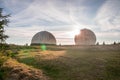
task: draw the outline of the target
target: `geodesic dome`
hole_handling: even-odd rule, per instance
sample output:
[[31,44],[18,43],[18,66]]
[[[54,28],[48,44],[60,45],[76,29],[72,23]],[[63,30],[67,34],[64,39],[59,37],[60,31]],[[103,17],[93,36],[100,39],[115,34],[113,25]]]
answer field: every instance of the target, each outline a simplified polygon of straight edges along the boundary
[[92,31],[88,29],[82,29],[78,35],[75,35],[75,39],[74,37],[75,43],[77,45],[95,45],[96,41],[96,37],[93,31]]
[[42,31],[37,33],[33,36],[31,43],[31,45],[37,45],[44,44],[55,45],[56,44],[56,40],[54,36],[52,35],[53,34],[47,31]]

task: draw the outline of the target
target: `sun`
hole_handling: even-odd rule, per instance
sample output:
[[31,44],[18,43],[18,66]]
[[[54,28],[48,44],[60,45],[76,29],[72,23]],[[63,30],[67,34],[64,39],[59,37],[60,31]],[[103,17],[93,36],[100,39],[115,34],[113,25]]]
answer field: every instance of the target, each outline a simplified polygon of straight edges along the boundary
[[70,35],[70,37],[74,38],[76,34],[77,36],[80,32],[80,30],[78,29],[74,29],[76,30],[71,31],[69,35]]
[[81,30],[77,29],[72,32],[76,35],[77,35],[81,32],[79,31]]

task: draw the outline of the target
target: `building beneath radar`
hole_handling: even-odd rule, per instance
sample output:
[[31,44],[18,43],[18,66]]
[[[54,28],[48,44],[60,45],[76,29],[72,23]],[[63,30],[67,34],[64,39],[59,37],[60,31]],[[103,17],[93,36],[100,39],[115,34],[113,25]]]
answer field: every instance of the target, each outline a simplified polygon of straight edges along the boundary
[[75,45],[95,45],[96,41],[96,36],[93,31],[92,31],[88,29],[83,29],[79,31],[81,32],[77,35],[75,35],[74,42],[75,40]]
[[36,33],[33,37],[31,43],[31,45],[39,45],[43,44],[50,45],[56,45],[56,40],[52,33],[51,33],[47,31],[43,31]]

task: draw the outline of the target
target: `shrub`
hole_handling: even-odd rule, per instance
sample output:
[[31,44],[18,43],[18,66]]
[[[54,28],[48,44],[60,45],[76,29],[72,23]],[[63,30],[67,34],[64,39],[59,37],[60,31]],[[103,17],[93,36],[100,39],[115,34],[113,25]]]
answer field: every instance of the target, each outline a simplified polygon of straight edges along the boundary
[[0,68],[4,62],[8,59],[8,57],[1,55],[1,52],[0,55]]
[[4,77],[5,73],[3,69],[1,67],[3,64],[8,58],[8,57],[2,55],[4,54],[0,53],[0,80],[3,80],[3,75]]
[[19,53],[15,50],[6,50],[4,54],[9,57],[15,57],[16,53],[17,54]]

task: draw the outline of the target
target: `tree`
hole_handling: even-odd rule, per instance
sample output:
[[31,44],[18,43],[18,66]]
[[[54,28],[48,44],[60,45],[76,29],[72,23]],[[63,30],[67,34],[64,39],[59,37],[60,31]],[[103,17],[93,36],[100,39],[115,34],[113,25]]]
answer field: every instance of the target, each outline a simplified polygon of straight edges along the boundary
[[103,42],[103,45],[105,45],[105,42]]
[[113,45],[116,45],[116,42],[114,42]]
[[4,15],[2,14],[3,8],[0,8],[0,44],[4,44],[6,39],[9,37],[3,33],[5,32],[4,28],[5,26],[9,26],[7,25],[9,22],[8,17],[10,17],[9,13],[8,15]]
[[99,42],[97,42],[96,45],[99,45]]

